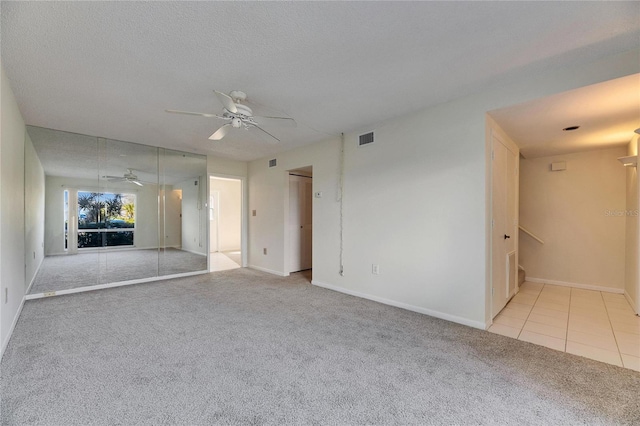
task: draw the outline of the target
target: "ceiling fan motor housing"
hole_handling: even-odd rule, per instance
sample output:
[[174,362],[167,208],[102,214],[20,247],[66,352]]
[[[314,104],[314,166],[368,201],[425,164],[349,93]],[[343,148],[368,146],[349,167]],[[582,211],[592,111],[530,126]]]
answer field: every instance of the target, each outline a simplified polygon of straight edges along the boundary
[[249,117],[251,117],[253,114],[251,108],[245,105],[236,103],[236,108],[239,114]]

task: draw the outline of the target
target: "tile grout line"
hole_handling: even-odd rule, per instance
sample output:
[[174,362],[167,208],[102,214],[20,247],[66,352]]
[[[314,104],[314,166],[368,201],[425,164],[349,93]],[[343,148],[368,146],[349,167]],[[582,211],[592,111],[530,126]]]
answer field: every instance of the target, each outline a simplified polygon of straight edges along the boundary
[[602,294],[602,292],[599,292],[605,307],[605,310],[607,314],[607,318],[616,344],[616,348],[618,353],[618,358],[620,359],[621,365],[625,368],[623,359],[622,358],[620,349],[613,325],[611,321],[611,316],[610,318],[609,310]]
[[[610,328],[610,330],[613,334],[618,356],[618,360],[623,368],[630,368],[624,366],[624,362],[622,359],[622,354],[620,350],[617,337],[613,326],[609,308],[603,295],[604,293],[596,290],[600,297],[601,302],[604,304],[605,310]],[[534,302],[524,320],[523,325],[520,329],[516,339],[519,340],[526,325],[530,320],[530,317],[534,309],[539,301],[543,291],[549,284],[543,283],[539,292],[537,292]],[[567,318],[567,323],[565,331],[565,335],[564,352],[567,353],[567,346],[569,341],[568,334],[569,329],[568,326],[572,311],[573,292],[580,289],[569,288],[569,296]],[[586,343],[581,343],[582,345],[607,351],[606,349]],[[554,337],[544,334],[531,332],[534,334],[540,334],[547,337]],[[595,360],[608,364],[617,365],[604,361]],[[543,344],[534,343],[541,346],[547,346]],[[590,357],[585,358],[596,359]],[[584,357],[584,355],[578,355]],[[591,334],[587,332],[586,334]]]
[[527,323],[530,316],[539,298],[542,291],[546,285],[546,284],[543,283],[543,285],[537,295],[533,305],[532,305],[530,310],[519,332],[517,337],[515,338],[519,340],[519,338],[524,328]]

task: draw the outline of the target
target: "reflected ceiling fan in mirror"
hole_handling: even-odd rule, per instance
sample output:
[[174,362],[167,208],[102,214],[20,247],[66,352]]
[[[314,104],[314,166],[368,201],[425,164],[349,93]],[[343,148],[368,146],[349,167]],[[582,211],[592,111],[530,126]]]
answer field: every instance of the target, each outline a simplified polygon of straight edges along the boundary
[[242,103],[247,100],[247,95],[241,91],[232,91],[228,94],[213,90],[223,107],[222,114],[194,112],[175,110],[167,110],[165,112],[181,114],[201,116],[209,118],[215,118],[227,121],[227,123],[223,125],[208,138],[211,140],[220,140],[227,134],[230,129],[241,128],[248,130],[255,128],[267,135],[275,141],[279,142],[280,139],[263,129],[261,126],[273,126],[296,127],[296,122],[292,118],[284,117],[258,116],[254,116],[252,110],[246,105]]
[[106,179],[111,182],[126,182],[134,184],[140,186],[144,186],[142,182],[138,180],[138,176],[133,173],[133,169],[127,169],[127,172],[122,176],[102,176]]

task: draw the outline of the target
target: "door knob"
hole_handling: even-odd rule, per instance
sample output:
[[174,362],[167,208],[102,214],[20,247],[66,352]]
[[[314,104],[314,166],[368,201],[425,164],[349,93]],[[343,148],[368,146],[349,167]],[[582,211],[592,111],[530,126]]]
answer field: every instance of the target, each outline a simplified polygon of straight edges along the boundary
[[505,234],[504,237],[504,239],[509,239],[510,237],[510,236]]

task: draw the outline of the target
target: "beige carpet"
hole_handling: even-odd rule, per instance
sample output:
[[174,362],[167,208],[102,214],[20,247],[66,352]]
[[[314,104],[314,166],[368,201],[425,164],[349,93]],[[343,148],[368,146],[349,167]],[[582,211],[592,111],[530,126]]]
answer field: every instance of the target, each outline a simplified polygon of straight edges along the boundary
[[236,270],[85,293],[27,301],[1,364],[1,419],[3,425],[208,425],[217,424],[326,425],[597,425],[640,424],[640,373],[309,285],[306,273],[283,278],[247,269]]

